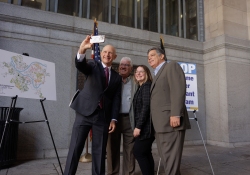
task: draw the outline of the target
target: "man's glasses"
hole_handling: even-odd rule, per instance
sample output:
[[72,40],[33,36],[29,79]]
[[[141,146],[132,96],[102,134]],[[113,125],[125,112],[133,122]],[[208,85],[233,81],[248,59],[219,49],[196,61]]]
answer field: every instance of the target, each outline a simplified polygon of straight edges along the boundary
[[125,64],[121,63],[120,66],[130,67],[130,64]]

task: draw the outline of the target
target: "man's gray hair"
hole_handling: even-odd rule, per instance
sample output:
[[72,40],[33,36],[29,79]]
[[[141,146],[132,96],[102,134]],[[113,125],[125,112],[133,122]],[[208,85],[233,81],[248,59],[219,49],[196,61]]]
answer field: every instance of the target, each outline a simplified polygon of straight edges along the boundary
[[120,63],[124,60],[129,61],[132,68],[133,66],[133,64],[131,58],[127,57],[123,57],[120,62]]
[[150,48],[147,52],[147,56],[148,55],[150,51],[155,50],[158,55],[160,56],[162,53],[164,56],[164,60],[167,60],[165,53],[165,51],[158,47],[154,47]]

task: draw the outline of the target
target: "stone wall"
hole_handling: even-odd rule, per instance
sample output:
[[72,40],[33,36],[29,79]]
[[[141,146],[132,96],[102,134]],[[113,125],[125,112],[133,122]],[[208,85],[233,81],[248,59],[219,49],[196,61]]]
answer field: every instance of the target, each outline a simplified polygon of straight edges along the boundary
[[[29,53],[30,56],[55,63],[56,75],[56,79],[57,101],[45,101],[44,103],[56,145],[58,149],[59,156],[65,157],[67,154],[71,133],[75,115],[74,111],[67,106],[76,89],[76,70],[74,66],[74,59],[80,44],[87,34],[91,34],[93,26],[93,21],[86,19],[34,9],[0,2],[0,49],[18,53]],[[98,28],[100,34],[106,35],[106,39],[105,44],[111,44],[116,47],[118,56],[115,62],[118,63],[123,56],[128,56],[132,58],[134,64],[144,64],[148,66],[146,52],[151,46],[160,46],[160,34],[152,32],[101,22],[99,22]],[[206,123],[205,86],[203,56],[203,43],[171,36],[163,35],[168,59],[184,62],[197,63],[198,90],[199,96],[199,110],[197,114],[204,138],[206,139]],[[20,125],[19,130],[18,159],[23,159],[38,158],[55,157],[55,154],[50,136],[47,127],[45,123],[28,124]],[[26,121],[44,119],[39,100],[18,98],[16,106],[24,108],[20,115],[20,120]],[[195,121],[191,120],[192,129],[187,131],[185,144],[202,144],[201,138]],[[0,106],[10,106],[10,98],[0,96]],[[189,116],[193,117],[192,111]]]
[[204,4],[205,26],[205,36],[206,40],[209,40],[218,36],[223,35],[227,35],[235,38],[248,39],[249,39],[249,30],[250,22],[249,24],[250,17],[249,13],[250,1],[248,0],[204,0]]
[[207,143],[223,146],[232,147],[250,144],[250,139],[246,135],[250,133],[249,126],[250,120],[249,116],[250,108],[250,94],[248,89],[250,82],[249,74],[250,68],[250,57],[249,24],[250,16],[249,14],[250,0],[205,0],[204,3],[205,15],[206,41],[204,44],[204,63],[206,90],[205,89],[206,99],[207,133]]

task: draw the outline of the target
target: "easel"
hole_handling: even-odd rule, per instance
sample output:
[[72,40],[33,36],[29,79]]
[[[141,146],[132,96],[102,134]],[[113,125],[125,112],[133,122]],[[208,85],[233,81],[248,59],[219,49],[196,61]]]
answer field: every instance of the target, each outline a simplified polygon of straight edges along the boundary
[[22,122],[14,120],[11,119],[13,115],[13,109],[15,109],[16,101],[18,96],[16,95],[17,96],[10,98],[12,99],[11,104],[9,108],[9,110],[6,118],[6,122],[5,123],[3,132],[0,144],[0,151],[2,147],[2,142],[3,142],[6,130],[7,125],[11,122],[18,123],[18,124],[33,123],[42,122],[46,122],[49,129],[49,130],[53,144],[55,150],[59,165],[60,165],[61,172],[63,175],[63,172],[59,158],[57,151],[52,134],[49,123],[45,110],[43,103],[46,99],[47,98],[41,99],[40,100],[40,101],[43,111],[45,118],[45,120],[32,121]]
[[208,153],[205,142],[204,141],[201,131],[198,121],[198,120],[195,113],[197,111],[195,110],[193,111],[194,117],[195,118],[190,118],[188,119],[192,119],[196,121],[200,134],[202,139],[203,143],[206,153],[210,166],[212,171],[213,175],[215,175],[214,172],[210,159]]
[[[202,139],[203,143],[206,153],[206,154],[208,158],[209,163],[212,171],[212,174],[215,175],[214,172],[211,162],[209,157],[205,143],[202,135],[201,130],[199,125],[198,120],[195,113],[197,111],[195,110],[193,111],[194,117],[195,118],[190,118],[188,119],[196,120],[197,125]],[[157,175],[159,174],[159,168],[160,166],[161,158],[160,158],[158,166]]]

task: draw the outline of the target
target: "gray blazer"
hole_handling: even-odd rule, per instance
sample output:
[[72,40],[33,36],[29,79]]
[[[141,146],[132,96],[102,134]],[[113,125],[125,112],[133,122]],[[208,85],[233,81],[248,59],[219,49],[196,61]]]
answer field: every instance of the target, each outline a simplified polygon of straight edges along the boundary
[[[161,68],[153,80],[151,87],[151,104],[150,102],[151,115],[155,132],[172,132],[176,130],[183,130],[191,128],[185,104],[186,86],[185,76],[183,71],[179,64],[175,61],[171,61],[170,63],[165,63]],[[181,123],[179,127],[174,128],[170,126],[170,116],[181,116]]]
[[132,129],[133,131],[135,127],[135,123],[134,112],[133,101],[134,95],[138,87],[138,86],[134,81],[132,76],[131,78],[131,85],[132,85],[131,89],[131,93],[130,106],[129,114],[131,127],[132,127]]

